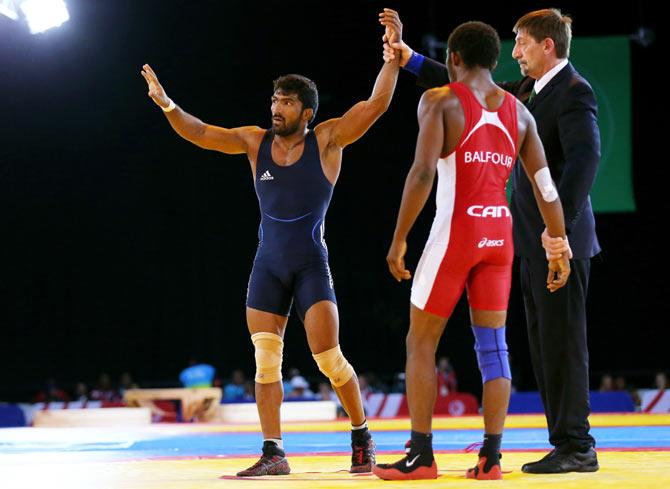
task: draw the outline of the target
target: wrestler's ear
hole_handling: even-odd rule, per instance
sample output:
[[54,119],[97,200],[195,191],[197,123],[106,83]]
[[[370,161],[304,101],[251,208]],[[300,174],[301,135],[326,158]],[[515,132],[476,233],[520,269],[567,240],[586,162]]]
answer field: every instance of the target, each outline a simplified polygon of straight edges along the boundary
[[302,118],[305,122],[309,123],[312,119],[314,114],[314,110],[311,108],[307,108],[302,111]]

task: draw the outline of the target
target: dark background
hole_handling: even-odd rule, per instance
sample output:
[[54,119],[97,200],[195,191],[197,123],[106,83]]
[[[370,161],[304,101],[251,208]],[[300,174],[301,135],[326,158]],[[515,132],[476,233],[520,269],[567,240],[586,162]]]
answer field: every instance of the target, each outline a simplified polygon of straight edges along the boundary
[[[247,158],[204,151],[177,137],[148,96],[140,66],[150,62],[170,96],[186,110],[208,122],[228,127],[252,124],[268,127],[272,79],[294,71],[314,79],[322,97],[317,122],[340,115],[370,93],[381,62],[381,30],[376,15],[384,5],[400,9],[407,43],[422,52],[421,37],[430,31],[443,41],[460,22],[477,19],[493,24],[504,38],[512,38],[511,26],[523,13],[550,5],[537,3],[396,2],[100,1],[68,0],[71,21],[41,35],[31,36],[25,26],[0,16],[0,400],[29,399],[48,375],[68,385],[78,380],[92,381],[104,370],[114,378],[127,369],[142,383],[173,381],[192,354],[213,363],[226,378],[235,367],[253,374],[253,353],[243,317],[246,286],[257,242],[258,210]],[[596,216],[603,254],[593,261],[589,305],[589,339],[594,387],[603,371],[621,372],[640,384],[651,384],[654,370],[668,368],[667,284],[665,227],[668,211],[662,117],[664,78],[657,73],[664,63],[660,38],[648,49],[632,43],[633,175],[638,212]],[[385,258],[406,173],[412,161],[417,129],[415,110],[421,92],[411,74],[402,71],[391,108],[363,139],[345,150],[343,169],[327,219],[327,239],[340,310],[342,349],[359,372],[393,373],[403,370],[410,284],[397,285],[387,272]],[[573,31],[576,36],[633,34],[643,24],[659,32],[661,16],[649,2],[629,2],[625,8],[583,1],[554,3],[574,18]],[[465,303],[459,304],[438,351],[451,357],[463,389],[478,392],[480,386]],[[516,272],[507,329],[519,388],[534,389]],[[287,331],[284,366],[298,366],[308,377],[317,375],[300,323],[292,318]],[[414,270],[435,209],[431,202],[409,239],[408,266]]]

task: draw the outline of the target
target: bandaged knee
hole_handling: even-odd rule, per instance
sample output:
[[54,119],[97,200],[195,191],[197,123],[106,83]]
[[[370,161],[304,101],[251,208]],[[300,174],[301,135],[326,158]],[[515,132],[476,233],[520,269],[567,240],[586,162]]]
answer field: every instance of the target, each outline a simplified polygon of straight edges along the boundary
[[505,326],[496,329],[487,327],[482,327],[473,325],[472,328],[475,338],[475,349],[479,367],[482,377],[484,383],[500,378],[512,379],[508,355],[508,350],[505,338]]
[[252,334],[251,339],[255,348],[255,354],[256,370],[255,381],[262,384],[267,384],[279,381],[282,379],[281,369],[282,365],[283,345],[283,341],[281,337],[273,333],[265,332]]
[[334,387],[339,387],[345,384],[351,379],[354,374],[354,369],[345,358],[342,353],[339,345],[332,349],[313,355],[319,369],[330,381]]

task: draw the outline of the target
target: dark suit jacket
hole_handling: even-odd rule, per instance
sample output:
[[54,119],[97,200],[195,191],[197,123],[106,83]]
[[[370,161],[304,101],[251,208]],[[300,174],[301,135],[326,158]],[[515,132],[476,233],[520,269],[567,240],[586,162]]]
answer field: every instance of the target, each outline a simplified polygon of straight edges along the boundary
[[[535,118],[551,174],[557,186],[564,211],[566,229],[575,258],[590,258],[601,251],[595,231],[595,222],[589,194],[595,178],[600,158],[600,137],[597,122],[597,106],[593,90],[587,81],[569,64],[559,71],[527,106]],[[512,176],[513,185],[511,208],[514,225],[515,255],[533,258],[544,258],[540,237],[545,226],[535,200],[532,186],[521,164],[516,164]],[[421,69],[418,84],[427,88],[441,86],[449,82],[446,66],[426,57]],[[520,81],[498,84],[504,89],[513,94],[523,102],[527,100],[535,82],[529,76]]]

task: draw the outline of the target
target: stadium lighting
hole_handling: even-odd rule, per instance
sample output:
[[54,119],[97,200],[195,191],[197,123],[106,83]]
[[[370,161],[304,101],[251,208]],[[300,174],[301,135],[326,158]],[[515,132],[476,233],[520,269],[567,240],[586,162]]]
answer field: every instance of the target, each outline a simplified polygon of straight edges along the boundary
[[65,2],[62,0],[25,0],[19,5],[25,16],[32,34],[43,32],[51,28],[60,26],[70,18]]
[[0,0],[0,14],[4,15],[15,21],[19,19],[17,8],[15,4],[14,0]]
[[0,0],[0,13],[8,17],[13,20],[19,20],[19,10],[23,13],[31,33],[35,34],[43,32],[51,28],[60,26],[70,18],[66,3],[62,0]]

